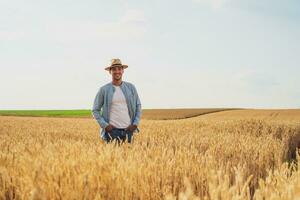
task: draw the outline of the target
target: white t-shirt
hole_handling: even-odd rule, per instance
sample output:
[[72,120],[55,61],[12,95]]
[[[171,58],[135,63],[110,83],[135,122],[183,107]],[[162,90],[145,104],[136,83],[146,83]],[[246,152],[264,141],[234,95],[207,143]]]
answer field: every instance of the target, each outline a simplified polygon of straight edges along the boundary
[[120,87],[121,86],[115,86],[114,85],[115,91],[113,95],[112,102],[110,110],[110,118],[109,123],[113,125],[114,127],[119,128],[127,128],[131,123],[131,122],[128,109],[126,100],[124,95]]

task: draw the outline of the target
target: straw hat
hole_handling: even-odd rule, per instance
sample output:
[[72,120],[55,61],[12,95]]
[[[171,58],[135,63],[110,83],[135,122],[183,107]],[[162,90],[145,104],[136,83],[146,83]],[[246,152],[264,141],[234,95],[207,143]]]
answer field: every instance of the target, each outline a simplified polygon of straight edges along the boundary
[[113,67],[118,66],[122,66],[124,69],[128,67],[128,65],[123,65],[120,59],[116,58],[111,60],[111,65],[105,68],[105,70],[109,70],[108,71]]

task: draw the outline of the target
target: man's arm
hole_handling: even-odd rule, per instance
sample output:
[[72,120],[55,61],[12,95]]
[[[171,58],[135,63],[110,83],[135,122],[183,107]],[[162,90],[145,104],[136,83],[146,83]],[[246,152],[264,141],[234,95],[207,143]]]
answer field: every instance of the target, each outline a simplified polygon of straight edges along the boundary
[[94,100],[92,111],[93,116],[97,121],[101,128],[105,129],[109,124],[107,123],[101,115],[100,113],[104,102],[104,92],[102,88],[101,87],[99,91],[98,91]]
[[133,125],[139,126],[138,125],[140,121],[141,115],[142,114],[141,111],[142,113],[141,106],[141,102],[139,96],[135,87],[136,86],[133,86],[136,97],[137,95],[137,100],[136,109],[135,118],[133,122]]

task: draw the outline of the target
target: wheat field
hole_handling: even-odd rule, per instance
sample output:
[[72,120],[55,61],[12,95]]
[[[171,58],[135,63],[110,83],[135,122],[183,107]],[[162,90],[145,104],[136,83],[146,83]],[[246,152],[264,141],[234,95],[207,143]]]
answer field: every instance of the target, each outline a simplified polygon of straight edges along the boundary
[[217,113],[223,111],[236,110],[238,109],[222,108],[199,108],[197,109],[143,109],[142,113],[143,113],[142,117],[144,118],[142,119],[159,120],[164,120],[177,119],[181,119],[195,117],[202,115],[213,113]]
[[233,110],[219,112],[181,120],[158,120],[142,119],[140,126],[140,132],[134,136],[133,145],[124,144],[119,146],[115,143],[105,144],[99,138],[99,125],[91,118],[64,118],[30,117],[0,116],[0,199],[170,199],[275,199],[300,199],[300,173],[297,169],[297,162],[298,154],[296,150],[300,143],[300,110]]

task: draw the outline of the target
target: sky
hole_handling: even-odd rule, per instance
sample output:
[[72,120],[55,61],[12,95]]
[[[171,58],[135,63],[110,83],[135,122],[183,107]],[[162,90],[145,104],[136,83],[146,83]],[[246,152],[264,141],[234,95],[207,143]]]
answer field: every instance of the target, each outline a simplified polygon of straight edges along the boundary
[[15,109],[91,109],[96,94],[101,86],[111,81],[111,75],[103,69],[108,66],[112,58],[119,58],[129,66],[124,72],[123,80],[135,84],[142,103],[142,108],[271,108],[300,108],[300,0],[153,0],[149,1],[139,0],[89,0],[85,1],[73,0],[39,0],[0,0],[0,110]]

